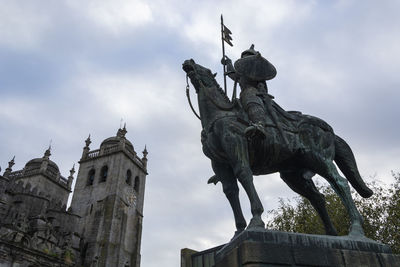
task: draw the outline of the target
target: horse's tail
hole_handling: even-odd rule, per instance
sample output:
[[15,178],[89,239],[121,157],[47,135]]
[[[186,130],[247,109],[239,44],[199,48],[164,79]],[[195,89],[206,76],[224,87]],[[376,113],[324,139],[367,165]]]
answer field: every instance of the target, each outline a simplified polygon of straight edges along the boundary
[[334,159],[337,165],[342,172],[351,184],[360,195],[365,198],[372,196],[373,192],[364,182],[362,178],[359,173],[354,155],[350,147],[343,139],[336,135],[335,138],[335,157]]

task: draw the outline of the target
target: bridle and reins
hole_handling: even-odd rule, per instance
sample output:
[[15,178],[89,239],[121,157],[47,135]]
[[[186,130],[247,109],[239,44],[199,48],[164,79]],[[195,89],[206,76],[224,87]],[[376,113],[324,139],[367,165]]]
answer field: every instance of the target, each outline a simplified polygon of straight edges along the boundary
[[[186,74],[186,95],[191,109],[195,116],[200,120],[201,120],[201,118],[195,110],[191,101],[190,96],[190,92],[189,94],[190,88],[188,78],[188,74]],[[223,107],[216,102],[208,93],[206,89],[204,89],[205,94],[210,100],[218,109],[226,111],[230,111],[234,108],[234,104],[232,102],[229,107]],[[201,87],[205,88],[205,87],[202,81],[199,81]],[[235,82],[234,91],[235,96],[236,94],[236,84]]]
[[195,110],[192,104],[190,97],[189,89],[190,89],[188,80],[188,76],[186,73],[186,94],[188,101],[189,104],[192,111],[196,117],[200,120],[201,120],[201,118]]

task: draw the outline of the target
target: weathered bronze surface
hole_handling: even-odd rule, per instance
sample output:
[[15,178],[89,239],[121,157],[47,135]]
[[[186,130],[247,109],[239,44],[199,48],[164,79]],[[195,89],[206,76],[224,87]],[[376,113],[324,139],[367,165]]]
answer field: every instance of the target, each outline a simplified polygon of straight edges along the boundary
[[[298,112],[288,112],[282,109],[268,93],[265,80],[275,77],[276,70],[267,64],[253,46],[248,53],[244,52],[241,57],[246,60],[244,70],[240,64],[240,73],[236,72],[228,58],[223,59],[223,63],[227,64],[229,76],[239,83],[242,90],[240,100],[230,101],[215,79],[211,71],[192,60],[186,60],[183,64],[183,68],[197,92],[202,128],[201,140],[204,154],[211,160],[215,175],[208,182],[221,182],[226,196],[233,210],[237,230],[235,236],[245,229],[260,230],[265,227],[261,217],[264,210],[253,183],[253,176],[278,172],[291,189],[310,200],[322,219],[327,235],[338,235],[327,213],[323,195],[319,193],[311,178],[317,173],[326,179],[343,201],[351,220],[350,235],[359,238],[364,236],[362,225],[363,220],[355,205],[350,193],[348,180],[361,196],[368,197],[374,194],[364,183],[358,171],[355,159],[351,149],[345,141],[334,133],[333,129],[321,119]],[[252,217],[248,226],[240,207],[237,179],[241,184],[250,199]],[[247,57],[254,57],[259,65],[253,66]],[[339,174],[334,161],[345,176],[347,180]],[[258,71],[256,66],[264,66],[267,70]]]

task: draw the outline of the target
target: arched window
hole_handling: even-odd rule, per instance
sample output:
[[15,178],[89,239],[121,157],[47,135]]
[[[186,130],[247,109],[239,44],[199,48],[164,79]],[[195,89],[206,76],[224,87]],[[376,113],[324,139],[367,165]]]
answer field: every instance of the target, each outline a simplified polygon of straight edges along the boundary
[[139,192],[140,183],[139,178],[138,176],[135,177],[134,188],[136,192]]
[[132,185],[132,174],[130,170],[127,170],[126,177],[126,184],[131,185]]
[[105,182],[107,178],[108,172],[108,166],[103,166],[100,173],[100,182]]
[[93,185],[94,180],[95,176],[95,170],[93,169],[91,169],[88,174],[88,178],[87,183],[88,187],[90,185]]

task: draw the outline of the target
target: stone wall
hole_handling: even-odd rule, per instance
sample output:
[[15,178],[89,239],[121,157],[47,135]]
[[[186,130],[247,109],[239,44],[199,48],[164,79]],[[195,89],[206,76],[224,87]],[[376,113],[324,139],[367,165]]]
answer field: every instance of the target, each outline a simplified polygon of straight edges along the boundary
[[22,182],[18,183],[9,182],[5,187],[0,197],[3,200],[2,205],[2,213],[0,219],[0,266],[74,266],[79,264],[81,238],[73,229],[80,217],[67,211],[60,201],[56,204],[28,184],[25,187]]

